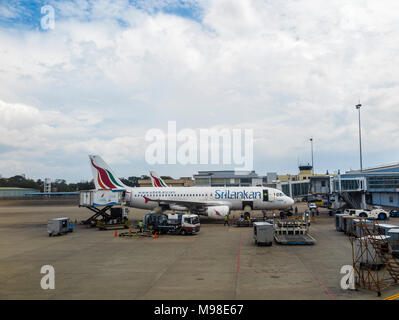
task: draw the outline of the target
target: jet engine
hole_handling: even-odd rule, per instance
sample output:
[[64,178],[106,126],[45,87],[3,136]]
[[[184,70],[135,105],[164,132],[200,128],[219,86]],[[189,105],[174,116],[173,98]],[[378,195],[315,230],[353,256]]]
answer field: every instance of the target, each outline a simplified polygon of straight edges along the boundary
[[225,216],[229,214],[230,208],[227,206],[213,206],[207,208],[207,213],[208,217],[219,219],[223,219]]
[[183,211],[187,210],[187,208],[183,206],[174,204],[170,204],[169,206],[168,204],[168,208],[171,210],[178,211]]

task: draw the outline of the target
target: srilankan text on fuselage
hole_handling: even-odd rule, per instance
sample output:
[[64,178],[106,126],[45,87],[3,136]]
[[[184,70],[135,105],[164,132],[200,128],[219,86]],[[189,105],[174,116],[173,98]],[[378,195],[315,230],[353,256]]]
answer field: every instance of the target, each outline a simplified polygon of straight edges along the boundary
[[222,199],[260,199],[262,198],[262,194],[261,192],[247,191],[244,190],[240,191],[231,191],[229,190],[223,191],[215,189],[215,200]]

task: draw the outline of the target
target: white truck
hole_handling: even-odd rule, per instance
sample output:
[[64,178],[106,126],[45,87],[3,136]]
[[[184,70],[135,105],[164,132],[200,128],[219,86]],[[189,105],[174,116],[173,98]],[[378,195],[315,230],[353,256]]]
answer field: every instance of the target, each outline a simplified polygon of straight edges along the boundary
[[143,223],[144,221],[144,228],[159,233],[166,233],[186,235],[187,234],[194,234],[200,232],[200,221],[198,215],[194,214],[179,213],[171,214],[161,214],[150,212],[144,216]]
[[386,211],[381,208],[373,208],[372,210],[364,209],[346,209],[343,214],[356,216],[364,218],[380,220],[386,220],[390,218],[390,213]]

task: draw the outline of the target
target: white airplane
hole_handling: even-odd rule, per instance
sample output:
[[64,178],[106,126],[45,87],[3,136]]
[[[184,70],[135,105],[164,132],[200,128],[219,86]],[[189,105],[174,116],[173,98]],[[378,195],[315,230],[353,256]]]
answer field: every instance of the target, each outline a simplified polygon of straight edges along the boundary
[[115,190],[125,190],[126,194],[126,204],[131,207],[152,210],[160,206],[163,210],[168,210],[190,211],[191,213],[203,215],[213,218],[223,219],[232,210],[242,210],[283,209],[291,207],[295,203],[293,199],[287,196],[280,190],[267,187],[170,187],[166,188],[152,187],[130,187],[123,184],[117,177],[112,170],[103,160],[99,155],[89,155],[95,185],[98,190],[110,189]]

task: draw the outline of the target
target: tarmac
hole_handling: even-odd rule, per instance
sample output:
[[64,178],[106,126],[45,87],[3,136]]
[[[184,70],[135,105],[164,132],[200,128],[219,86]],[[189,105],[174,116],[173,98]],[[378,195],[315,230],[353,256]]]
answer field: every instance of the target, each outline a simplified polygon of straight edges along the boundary
[[[189,236],[162,235],[156,239],[141,237],[126,238],[114,236],[115,230],[101,231],[83,226],[75,226],[74,232],[63,236],[49,237],[46,228],[47,219],[68,216],[72,221],[85,219],[92,215],[90,211],[70,201],[0,201],[0,299],[202,299],[280,299],[313,300],[382,299],[399,293],[399,285],[384,289],[380,298],[376,293],[365,290],[343,290],[340,285],[341,277],[340,270],[343,265],[352,265],[351,246],[347,236],[335,230],[334,219],[323,211],[311,224],[310,231],[317,241],[316,245],[304,246],[283,246],[275,243],[270,247],[259,247],[254,244],[252,228],[225,227],[222,221],[214,221],[201,216],[201,230],[198,234]],[[43,265],[52,265],[55,270],[55,289],[42,290],[40,283],[43,276],[40,272]],[[137,221],[145,214],[144,210],[130,209],[129,218]],[[399,219],[391,218],[390,223],[399,225]],[[234,212],[233,216],[237,217],[239,212]],[[254,214],[260,216],[260,211]]]

